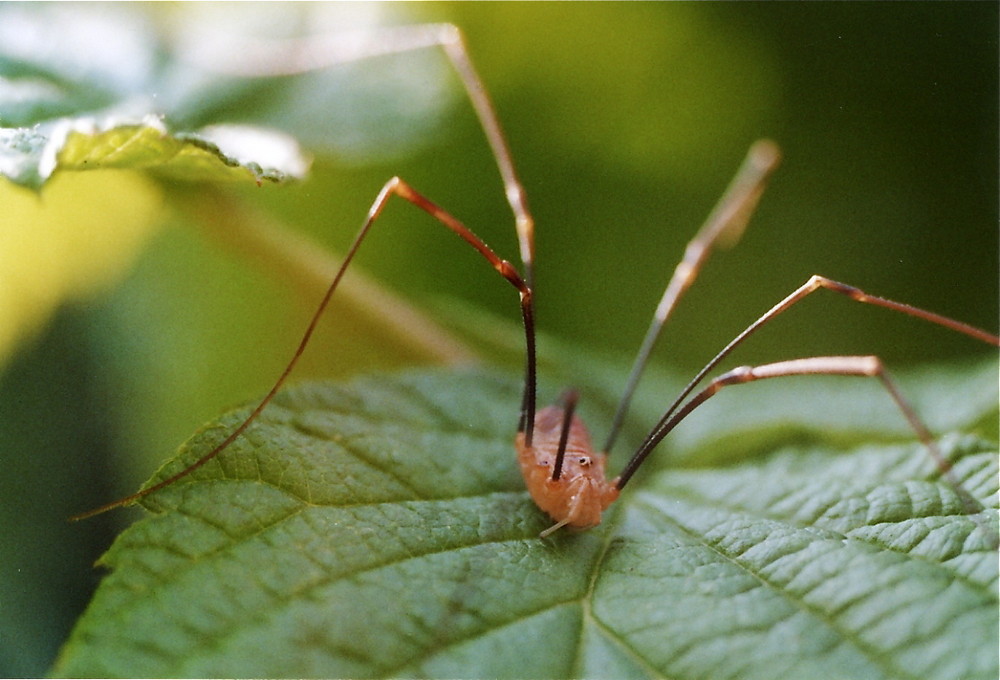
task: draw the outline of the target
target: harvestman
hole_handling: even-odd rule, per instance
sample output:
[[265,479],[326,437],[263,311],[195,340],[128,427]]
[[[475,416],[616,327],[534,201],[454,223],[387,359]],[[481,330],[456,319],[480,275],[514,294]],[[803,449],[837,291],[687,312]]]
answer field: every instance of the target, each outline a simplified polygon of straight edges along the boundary
[[854,300],[910,315],[1000,347],[1000,337],[932,312],[867,294],[861,289],[815,275],[743,330],[704,367],[679,394],[630,459],[620,475],[609,481],[605,475],[605,460],[616,439],[645,366],[667,319],[715,247],[733,245],[740,237],[780,155],[776,145],[766,140],[755,143],[727,191],[686,249],[669,282],[635,360],[605,444],[600,451],[594,449],[583,421],[574,414],[578,395],[568,390],[558,404],[536,411],[536,358],[533,295],[534,223],[493,106],[470,59],[459,29],[450,25],[426,25],[382,30],[374,39],[369,32],[340,35],[334,42],[324,36],[279,43],[250,45],[239,51],[240,61],[226,66],[225,71],[245,75],[287,75],[360,58],[430,47],[442,48],[458,75],[481,124],[499,170],[514,219],[524,274],[502,259],[460,221],[395,176],[379,192],[292,357],[268,393],[241,424],[215,448],[182,471],[139,492],[72,518],[81,519],[132,503],[179,480],[217,456],[249,427],[280,389],[298,361],[357,250],[391,197],[401,198],[423,210],[478,251],[492,267],[518,291],[526,344],[525,380],[515,444],[524,480],[534,502],[556,522],[540,534],[543,538],[564,526],[583,529],[600,524],[602,512],[613,502],[649,454],[680,421],[724,387],[766,379],[798,375],[839,375],[877,378],[972,514],[983,509],[954,477],[930,433],[876,356],[816,356],[755,366],[740,366],[717,377],[691,396],[710,371],[759,328],[818,289],[830,290]]

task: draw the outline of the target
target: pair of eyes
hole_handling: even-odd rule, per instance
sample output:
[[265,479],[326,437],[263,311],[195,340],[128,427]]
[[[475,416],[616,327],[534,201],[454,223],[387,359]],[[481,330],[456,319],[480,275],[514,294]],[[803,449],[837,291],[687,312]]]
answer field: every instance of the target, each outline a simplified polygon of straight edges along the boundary
[[[587,456],[582,456],[575,458],[578,464],[585,467],[591,465],[592,461],[592,458]],[[550,466],[553,462],[549,460],[545,460],[542,464],[544,466]],[[566,459],[567,463],[570,459]]]

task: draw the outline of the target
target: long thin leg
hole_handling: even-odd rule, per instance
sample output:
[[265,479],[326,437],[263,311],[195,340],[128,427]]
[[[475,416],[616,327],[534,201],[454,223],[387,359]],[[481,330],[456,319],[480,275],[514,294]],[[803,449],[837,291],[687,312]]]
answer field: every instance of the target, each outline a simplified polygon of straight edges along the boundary
[[692,284],[715,246],[731,247],[739,240],[764,190],[768,178],[780,162],[780,151],[775,143],[769,140],[760,140],[751,146],[745,159],[731,183],[705,222],[687,246],[683,258],[676,268],[656,309],[652,320],[634,362],[610,429],[603,451],[609,452],[617,438],[638,383],[663,327],[682,296]]
[[771,378],[801,375],[832,375],[874,377],[879,380],[928,451],[935,462],[943,477],[959,496],[968,514],[972,515],[982,510],[982,505],[965,490],[951,469],[951,465],[941,453],[930,431],[887,373],[881,360],[875,356],[824,356],[778,362],[757,366],[741,366],[714,379],[702,390],[688,401],[650,436],[629,462],[615,484],[621,490],[653,448],[696,408],[725,387]]
[[[913,306],[870,295],[858,288],[814,274],[802,285],[751,324],[720,351],[688,384],[669,407],[638,450],[648,452],[651,448],[646,445],[652,440],[662,440],[661,431],[679,406],[706,376],[712,370],[740,344],[767,322],[817,290],[826,289],[846,296],[854,301],[869,304],[900,312],[947,328],[992,345],[1000,347],[1000,337],[969,325]],[[630,461],[629,468],[638,467]],[[639,452],[633,458],[639,457]]]
[[[396,54],[431,47],[441,47],[455,70],[479,120],[496,162],[504,187],[505,195],[514,217],[523,269],[523,279],[528,289],[534,291],[534,220],[528,207],[523,186],[516,173],[511,154],[493,105],[481,80],[473,65],[460,30],[452,24],[425,24],[349,31],[284,40],[254,40],[242,45],[206,55],[188,54],[189,58],[205,69],[235,75],[259,77],[289,75],[381,55]],[[526,431],[526,443],[530,445],[533,420],[525,421],[525,414],[535,411],[534,338],[529,339],[519,430]],[[527,325],[534,308],[521,302]]]
[[[527,373],[533,386],[535,377],[534,352],[534,329],[532,311],[531,291],[512,264],[499,258],[487,245],[457,219],[424,197],[397,176],[384,185],[372,205],[362,226],[348,250],[341,265],[327,291],[313,315],[292,357],[269,391],[242,423],[212,450],[184,469],[159,483],[133,494],[71,518],[73,520],[81,520],[134,502],[171,484],[188,475],[214,458],[246,430],[272,400],[287,379],[303,353],[320,319],[357,251],[391,196],[397,196],[406,200],[429,214],[458,235],[474,248],[508,281],[519,291],[526,336],[529,349]],[[528,425],[526,440],[530,443],[530,435],[534,420],[534,392],[520,420]]]

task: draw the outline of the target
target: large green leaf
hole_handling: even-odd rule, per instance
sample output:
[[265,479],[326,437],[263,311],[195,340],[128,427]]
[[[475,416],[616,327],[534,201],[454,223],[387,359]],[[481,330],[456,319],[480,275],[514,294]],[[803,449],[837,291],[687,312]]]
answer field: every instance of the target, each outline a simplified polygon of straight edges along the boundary
[[[972,513],[911,435],[865,423],[848,438],[849,421],[831,444],[824,429],[793,423],[779,432],[780,413],[768,413],[766,426],[727,416],[726,407],[760,415],[757,406],[776,404],[765,388],[758,403],[746,392],[705,411],[717,424],[709,435],[690,438],[673,461],[639,477],[593,531],[536,537],[549,523],[525,493],[514,462],[511,441],[520,385],[493,372],[418,372],[359,379],[348,385],[306,384],[284,392],[248,433],[212,463],[144,501],[153,514],[124,532],[101,561],[111,570],[60,656],[55,674],[95,676],[733,677],[995,678],[997,674],[997,526],[996,361],[989,361],[946,392],[924,379],[904,380],[906,390],[943,427],[942,446],[963,486],[987,509]],[[244,408],[203,429],[150,482],[162,479],[205,452],[247,414]],[[889,399],[864,381],[842,380],[827,413],[853,396],[862,404]],[[775,381],[791,401],[824,403],[826,382]],[[981,409],[954,408],[968,389]],[[702,456],[721,441],[732,450],[723,455]],[[607,416],[592,398],[590,418]],[[767,429],[766,448],[754,431]]]

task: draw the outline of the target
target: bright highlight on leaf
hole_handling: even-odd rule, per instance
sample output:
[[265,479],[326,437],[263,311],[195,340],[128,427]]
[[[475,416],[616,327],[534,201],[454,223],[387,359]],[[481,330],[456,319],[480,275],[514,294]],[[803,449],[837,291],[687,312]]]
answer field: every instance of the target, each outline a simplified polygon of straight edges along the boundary
[[149,170],[163,176],[189,181],[251,180],[260,183],[266,180],[276,182],[303,177],[308,169],[308,162],[293,138],[275,131],[245,126],[215,126],[201,132],[170,133],[158,117],[148,114],[139,121],[122,120],[116,117],[63,119],[36,129],[0,129],[0,173],[15,183],[38,189],[58,171],[81,171],[101,169]]
[[[831,443],[792,424],[783,438],[768,424],[772,446],[761,450],[752,422],[729,425],[716,409],[717,429],[727,435],[736,464],[699,468],[697,442],[681,457],[686,467],[664,465],[629,489],[596,530],[536,538],[549,521],[534,507],[518,476],[511,445],[520,385],[490,372],[441,372],[360,379],[347,386],[308,383],[283,393],[242,440],[190,477],[145,499],[153,515],[123,532],[102,561],[111,571],[62,652],[56,674],[78,676],[577,677],[687,677],[996,678],[997,556],[989,544],[997,529],[997,459],[995,397],[974,426],[942,435],[942,446],[959,480],[988,510],[972,517],[912,436],[898,436],[895,422],[885,432],[857,431],[854,444]],[[203,429],[150,482],[162,479],[205,452],[245,415],[240,410]],[[807,380],[782,386],[802,401],[822,402],[824,392]],[[936,386],[907,382],[919,402],[947,418],[948,402],[927,403]],[[991,360],[965,383],[974,390],[998,369]],[[863,388],[845,382],[839,396],[867,399]],[[753,401],[732,399],[732,409],[753,412]]]
[[178,64],[140,16],[127,10],[110,10],[97,14],[57,6],[43,11],[14,6],[5,8],[0,15],[0,174],[15,183],[39,190],[58,170],[80,171],[107,168],[150,170],[188,181],[243,179],[278,181],[304,176],[309,164],[294,138],[275,131],[247,125],[224,125],[221,119],[212,127],[189,127],[183,120],[193,114],[181,95],[175,95]]

